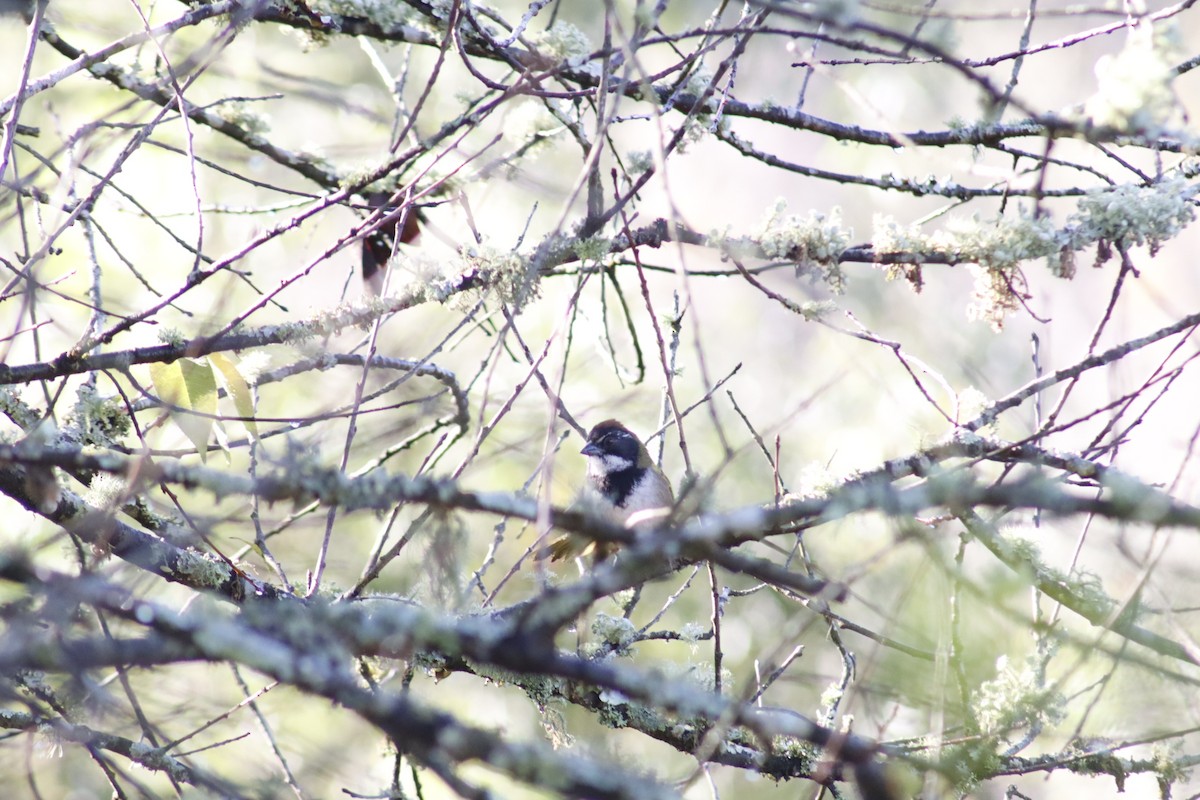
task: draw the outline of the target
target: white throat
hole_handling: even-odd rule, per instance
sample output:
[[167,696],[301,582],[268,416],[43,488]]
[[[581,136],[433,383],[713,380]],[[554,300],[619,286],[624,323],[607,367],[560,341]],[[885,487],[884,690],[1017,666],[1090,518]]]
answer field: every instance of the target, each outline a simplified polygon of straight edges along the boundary
[[611,474],[631,468],[635,465],[633,461],[618,455],[607,454],[602,456],[587,456],[587,473],[589,478],[602,480]]

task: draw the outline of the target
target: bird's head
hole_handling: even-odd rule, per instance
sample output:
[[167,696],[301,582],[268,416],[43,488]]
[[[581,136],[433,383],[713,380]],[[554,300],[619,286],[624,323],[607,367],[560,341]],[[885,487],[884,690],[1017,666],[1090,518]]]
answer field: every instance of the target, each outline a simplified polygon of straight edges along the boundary
[[649,455],[641,441],[627,428],[621,423],[615,420],[606,420],[594,426],[588,436],[587,443],[580,452],[588,458],[590,475],[605,475],[639,467],[647,467],[650,463]]

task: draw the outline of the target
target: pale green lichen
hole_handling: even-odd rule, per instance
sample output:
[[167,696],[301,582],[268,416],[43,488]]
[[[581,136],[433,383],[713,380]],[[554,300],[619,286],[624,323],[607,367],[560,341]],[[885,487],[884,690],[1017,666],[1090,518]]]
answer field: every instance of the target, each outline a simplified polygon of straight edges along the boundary
[[366,159],[354,164],[344,166],[338,181],[339,188],[365,192],[374,191],[386,192],[390,195],[397,191],[395,186],[384,185],[381,181],[371,181],[372,177],[378,172],[380,165],[376,159]]
[[622,617],[616,617],[601,613],[597,613],[591,624],[592,633],[602,642],[617,648],[624,648],[637,637],[637,629],[629,619]]
[[633,701],[615,690],[605,690],[602,694],[603,703],[598,711],[597,720],[600,724],[613,728],[622,728],[631,727],[643,730],[654,730],[662,725],[662,718],[655,710]]
[[650,150],[635,150],[627,153],[627,161],[626,165],[628,172],[632,175],[640,175],[652,169],[654,165],[654,157]]
[[1095,124],[1113,128],[1121,132],[1151,136],[1158,136],[1182,120],[1181,107],[1171,82],[1176,78],[1174,46],[1148,25],[1131,27],[1124,47],[1118,54],[1100,57],[1095,66],[1098,83],[1097,93],[1086,102],[1085,112]]
[[744,241],[733,236],[732,224],[726,224],[723,228],[719,229],[714,228],[710,230],[706,237],[705,242],[706,246],[713,248],[721,252],[723,257],[727,253],[732,251],[741,249]]
[[[878,255],[897,255],[918,263],[934,255],[971,264],[977,281],[967,316],[989,322],[995,330],[1001,327],[1006,315],[1019,308],[1025,295],[1025,279],[1018,267],[1024,261],[1045,258],[1051,274],[1068,279],[1075,274],[1075,251],[1099,241],[1149,246],[1153,254],[1164,242],[1179,234],[1196,217],[1192,199],[1197,190],[1181,173],[1150,186],[1128,185],[1094,190],[1081,199],[1063,227],[1057,227],[1048,215],[1034,215],[1025,211],[993,219],[953,217],[941,229],[927,234],[916,226],[906,226],[887,216],[875,216],[871,246]],[[913,277],[911,264],[888,264],[888,277]]]
[[809,301],[802,303],[797,306],[798,313],[807,321],[816,321],[821,320],[837,312],[838,308],[837,304],[830,300],[824,300],[820,301]]
[[696,644],[709,632],[707,627],[697,622],[688,622],[680,629],[679,633],[682,640],[690,644]]
[[1034,541],[1022,535],[1015,529],[1010,529],[1003,532],[994,540],[1000,558],[1012,568],[1026,568],[1032,575],[1044,569],[1040,549]]
[[391,0],[312,0],[307,4],[311,13],[366,19],[384,28],[402,25],[412,21],[416,13],[409,5]]
[[187,337],[177,329],[169,327],[161,327],[157,332],[157,337],[161,343],[172,346],[181,346],[188,341]]
[[[708,90],[713,81],[713,73],[704,65],[700,63],[691,71],[683,88],[683,93],[694,97],[699,100]],[[716,104],[714,96],[709,96],[705,103],[704,110],[708,111],[715,110]]]
[[823,716],[830,710],[837,707],[845,695],[845,688],[840,685],[840,682],[835,681],[827,685],[820,697],[818,703],[819,713]]
[[[943,747],[938,765],[938,772],[953,784],[955,796],[964,796],[973,792],[984,778],[996,775],[1001,768],[1003,762],[992,738],[970,738],[966,742]],[[931,741],[930,745],[936,745],[937,741]]]
[[986,322],[996,332],[1002,331],[1004,320],[1010,314],[1020,309],[1020,298],[1026,294],[1024,279],[1014,268],[991,267],[976,263],[970,263],[968,268],[975,278],[971,301],[967,307],[967,319]]
[[780,198],[766,217],[755,238],[765,258],[794,261],[798,270],[818,270],[833,291],[843,292],[845,279],[840,267],[839,258],[848,246],[853,232],[841,224],[840,209],[834,208],[828,216],[812,211],[807,217],[786,214],[787,202]]
[[1057,256],[1067,240],[1049,218],[1020,214],[986,221],[975,218],[952,218],[943,229],[927,234],[914,227],[905,227],[888,217],[876,216],[872,246],[879,253],[938,254],[969,262],[976,279],[972,302],[968,308],[968,317],[987,321],[998,330],[1007,314],[1018,309],[1025,282],[1016,267],[1024,260]]
[[1195,207],[1192,199],[1197,190],[1182,176],[1176,176],[1150,186],[1126,185],[1091,192],[1079,202],[1077,211],[1071,218],[1073,238],[1078,245],[1103,239],[1128,245],[1149,245],[1152,255],[1166,241],[1178,235],[1187,225],[1195,220]]
[[551,745],[555,750],[568,749],[575,745],[576,739],[568,730],[565,717],[561,711],[548,705],[542,704],[538,706],[543,729]]
[[9,417],[20,426],[27,427],[35,422],[39,415],[35,414],[32,409],[21,400],[16,392],[10,387],[0,387],[0,412]]
[[683,96],[689,96],[698,103],[703,96],[705,101],[691,110],[684,123],[684,131],[677,145],[678,152],[685,152],[690,145],[700,141],[714,128],[714,114],[718,107],[718,99],[715,92],[705,96],[713,82],[713,74],[702,63],[698,63],[691,70],[679,91]]
[[[1172,739],[1164,742],[1156,742],[1151,749],[1151,760],[1160,779],[1166,783],[1184,782],[1190,780],[1191,768],[1183,766],[1179,760],[1183,754],[1183,739]],[[1190,761],[1189,757],[1182,760]]]
[[590,55],[593,49],[587,36],[577,27],[570,23],[558,20],[549,28],[530,37],[530,41],[540,55],[547,57],[557,63],[563,63],[570,67],[579,67]]
[[266,118],[252,111],[245,102],[228,102],[220,105],[215,109],[215,113],[221,118],[248,133],[261,136],[271,132],[270,124]]
[[448,20],[453,10],[456,0],[433,0],[430,4],[431,15],[440,20]]
[[842,486],[846,476],[837,474],[822,462],[809,462],[802,467],[796,489],[788,496],[794,500],[817,499],[826,497]]
[[[539,708],[544,708],[552,703],[561,702],[564,690],[564,683],[562,679],[549,676],[533,675],[511,671],[491,664],[468,660],[472,671],[484,679],[497,685],[511,685],[519,687],[534,701]],[[438,668],[444,669],[444,661],[439,660],[434,662]]]
[[1062,242],[1059,232],[1051,219],[1045,216],[1039,217],[1017,214],[982,223],[978,220],[965,221],[961,220],[951,221],[945,229],[934,234],[933,245],[945,251],[952,250],[969,260],[991,270],[1008,270],[1025,260],[1057,254]]
[[787,759],[795,764],[796,774],[811,774],[819,768],[818,763],[824,755],[823,751],[809,742],[793,737],[780,735],[772,738],[770,750],[775,756]]
[[1062,580],[1066,589],[1076,600],[1081,610],[1093,619],[1099,620],[1109,617],[1116,607],[1116,602],[1108,594],[1104,588],[1102,579],[1096,574],[1085,571],[1075,572],[1072,578]]
[[593,236],[581,241],[576,241],[573,246],[575,253],[582,261],[596,263],[608,256],[611,249],[612,239],[601,236]]
[[1010,568],[1020,571],[1032,582],[1047,590],[1054,588],[1070,595],[1075,601],[1077,610],[1093,621],[1106,619],[1116,607],[1115,601],[1105,592],[1102,582],[1096,575],[1086,572],[1079,572],[1069,575],[1045,563],[1039,548],[1035,542],[1021,535],[1020,529],[1008,529],[993,542],[998,555]]
[[617,607],[623,609],[627,607],[631,603],[635,601],[639,593],[638,589],[628,589],[615,592],[609,596],[610,601]]
[[208,587],[212,588],[222,585],[230,576],[228,565],[222,562],[192,551],[182,551],[173,564],[175,574],[187,579],[188,585],[198,588]]
[[162,755],[162,750],[144,742],[134,742],[130,744],[129,753],[129,757],[135,761],[140,762],[146,762],[157,757]]
[[85,384],[78,391],[75,405],[68,418],[70,425],[77,429],[79,440],[86,444],[102,446],[110,446],[129,433],[132,427],[129,412],[120,397],[101,397],[91,385]]
[[[956,400],[957,412],[955,421],[960,424],[975,419],[984,413],[992,404],[991,400],[979,390],[972,386],[964,389],[957,394]],[[987,434],[994,434],[995,421],[994,421],[979,432]]]
[[86,492],[82,498],[85,504],[93,508],[106,510],[116,508],[125,502],[128,496],[128,483],[123,479],[108,472],[96,472],[93,477]]
[[538,296],[539,286],[538,277],[532,260],[513,250],[499,248],[489,244],[484,244],[465,253],[464,258],[468,266],[486,271],[490,274],[493,286],[503,301],[511,306],[514,311],[520,311],[528,302]]
[[1044,656],[1034,655],[1014,664],[1005,656],[1001,656],[996,665],[996,676],[979,687],[972,697],[972,705],[976,720],[983,733],[1002,736],[1013,730],[1057,724],[1066,716],[1066,699],[1061,693],[1048,686],[1038,660]]

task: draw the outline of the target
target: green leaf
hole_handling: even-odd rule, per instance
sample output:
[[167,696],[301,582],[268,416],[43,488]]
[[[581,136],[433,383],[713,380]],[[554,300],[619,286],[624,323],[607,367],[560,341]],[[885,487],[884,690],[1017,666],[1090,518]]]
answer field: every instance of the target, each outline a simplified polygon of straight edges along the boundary
[[[171,413],[172,419],[180,429],[195,445],[203,461],[206,460],[208,441],[217,407],[217,388],[213,369],[209,363],[184,358],[169,364],[150,364],[150,374],[156,390],[162,400],[176,407]],[[186,412],[199,412],[202,416]]]
[[213,353],[208,358],[211,364],[217,368],[217,376],[229,396],[233,401],[238,416],[242,418],[243,424],[251,436],[257,439],[258,433],[256,423],[253,418],[255,413],[254,401],[248,383],[230,358],[220,353]]

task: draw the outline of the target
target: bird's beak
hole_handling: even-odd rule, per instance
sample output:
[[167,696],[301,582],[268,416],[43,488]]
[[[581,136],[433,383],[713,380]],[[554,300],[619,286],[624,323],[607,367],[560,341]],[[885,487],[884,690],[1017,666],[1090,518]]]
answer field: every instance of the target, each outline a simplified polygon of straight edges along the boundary
[[589,441],[580,452],[586,456],[599,456],[603,455],[603,451],[595,444]]

